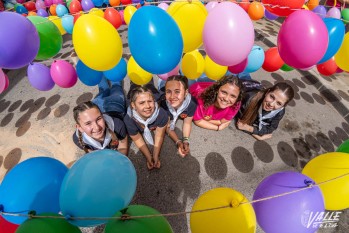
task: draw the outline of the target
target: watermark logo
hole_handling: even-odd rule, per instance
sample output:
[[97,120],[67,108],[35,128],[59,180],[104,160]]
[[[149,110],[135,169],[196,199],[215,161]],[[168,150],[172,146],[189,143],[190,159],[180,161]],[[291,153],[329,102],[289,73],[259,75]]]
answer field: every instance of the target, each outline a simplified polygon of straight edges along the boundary
[[334,228],[338,226],[339,219],[342,212],[334,211],[329,211],[315,212],[307,210],[302,214],[301,219],[302,225],[307,228]]

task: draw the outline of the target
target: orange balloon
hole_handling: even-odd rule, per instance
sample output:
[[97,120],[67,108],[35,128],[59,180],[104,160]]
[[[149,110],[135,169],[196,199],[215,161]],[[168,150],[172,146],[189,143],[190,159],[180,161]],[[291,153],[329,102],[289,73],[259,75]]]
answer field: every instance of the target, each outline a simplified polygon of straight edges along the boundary
[[113,8],[107,8],[104,13],[104,18],[108,21],[113,25],[115,29],[117,29],[121,26],[122,22],[122,20],[121,16],[118,11]]
[[307,5],[310,11],[311,10],[312,10],[319,5],[319,0],[309,0],[307,4]]
[[56,16],[57,14],[56,13],[56,9],[57,5],[56,4],[52,4],[49,9],[51,15]]
[[252,3],[251,3],[249,7],[247,12],[248,12],[249,17],[253,20],[258,20],[262,18],[263,18],[264,14],[264,8],[260,2],[254,2]]
[[32,11],[31,10],[28,14],[28,16],[36,16],[38,14],[36,12]]
[[109,4],[112,6],[119,6],[120,4],[120,0],[109,0]]
[[240,7],[242,7],[247,13],[248,11],[248,9],[250,5],[249,0],[243,0],[239,3],[238,3]]

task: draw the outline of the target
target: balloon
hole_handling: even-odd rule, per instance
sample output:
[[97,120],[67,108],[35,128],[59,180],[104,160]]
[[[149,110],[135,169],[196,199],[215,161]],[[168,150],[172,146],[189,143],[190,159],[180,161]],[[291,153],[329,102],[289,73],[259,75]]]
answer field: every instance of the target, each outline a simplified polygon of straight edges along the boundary
[[167,3],[161,2],[163,3],[161,3],[157,6],[165,11],[167,11],[167,10],[169,6]]
[[92,8],[89,12],[89,14],[97,15],[98,16],[104,18],[104,13],[102,9],[96,8]]
[[323,63],[328,60],[332,58],[337,52],[342,44],[344,38],[345,32],[345,26],[342,22],[341,20],[330,18],[324,18],[323,20],[327,28],[329,37],[329,41],[327,49],[325,54],[321,60],[317,63]]
[[44,1],[40,0],[38,0],[35,2],[35,6],[37,10],[42,9],[46,10],[44,9],[46,9],[46,5],[45,5]]
[[56,4],[52,4],[49,8],[49,11],[52,16],[57,16],[56,9],[57,5]]
[[252,22],[246,12],[237,5],[231,2],[222,2],[208,15],[204,25],[203,40],[205,49],[210,58],[217,64],[225,66],[230,66],[238,64],[246,58],[250,52],[254,42],[254,30]]
[[101,71],[108,70],[114,67],[119,61],[121,57],[123,48],[121,39],[117,31],[108,21],[101,17],[94,15],[89,14],[85,15],[82,15],[76,23],[74,27],[73,38],[72,37],[75,50],[78,56],[84,64],[91,68],[95,70]]
[[69,32],[67,33],[72,34],[74,25],[74,17],[71,15],[64,15],[62,18],[62,26],[66,32]]
[[173,70],[167,73],[163,74],[158,74],[158,77],[161,79],[166,81],[168,78],[169,77],[174,75],[178,75],[180,67],[179,63]]
[[46,7],[50,7],[53,3],[52,0],[44,0],[44,2],[46,6]]
[[265,53],[265,58],[264,62],[262,66],[263,69],[269,72],[274,72],[281,68],[284,64],[284,63],[279,54],[277,47],[271,47],[273,48],[269,48]]
[[[68,172],[63,180],[60,195],[60,205],[63,214],[78,217],[111,217],[118,211],[128,206],[134,195],[136,188],[136,172],[132,163],[128,158],[117,151],[103,149],[105,150],[99,150],[86,154],[77,161]],[[78,226],[90,226],[105,223],[105,220],[71,220],[71,223]]]
[[311,10],[312,10],[319,5],[319,0],[309,0],[307,4],[307,5],[310,11]]
[[109,0],[110,5],[113,6],[119,6],[120,4],[120,0]]
[[121,17],[122,21],[122,24],[126,24],[124,20],[124,11],[122,10],[120,10],[119,13]]
[[64,219],[62,218],[56,218],[59,217],[63,217],[62,215],[50,213],[43,213],[36,216],[50,216],[47,218],[35,218],[26,220],[23,224],[20,225],[16,232],[17,233],[32,233],[36,232],[57,233],[81,233],[80,229],[76,226],[72,225]]
[[345,24],[349,22],[349,9],[346,8],[342,10],[341,12],[341,16],[343,20],[343,21]]
[[28,66],[27,73],[28,79],[31,86],[41,91],[47,91],[51,90],[54,86],[55,84],[50,74],[50,69],[46,66],[44,64],[36,63],[32,63]]
[[46,17],[48,17],[48,13],[47,12],[45,9],[39,9],[37,12],[37,16]]
[[7,75],[2,71],[4,70],[0,69],[0,94],[5,91],[8,87],[9,85],[9,81]]
[[126,24],[129,25],[130,22],[132,17],[137,10],[137,8],[131,5],[129,6],[127,6],[124,10],[124,19]]
[[93,86],[99,84],[103,76],[103,72],[97,71],[94,70],[88,67],[79,60],[76,66],[76,70],[78,77],[82,83],[83,83],[88,86]]
[[49,16],[48,19],[54,23],[59,30],[61,35],[64,35],[66,32],[63,27],[62,24],[62,19],[60,17],[56,16]]
[[248,13],[249,17],[253,20],[259,20],[259,19],[263,18],[264,14],[264,10],[265,11],[263,6],[260,2],[256,2],[256,1],[251,3],[248,9]]
[[349,140],[344,141],[337,149],[336,152],[338,152],[349,153]]
[[334,7],[333,7],[331,8],[330,8],[326,15],[326,17],[330,18],[334,18],[339,19],[341,18],[341,12],[338,8]]
[[15,233],[15,232],[19,225],[13,224],[7,221],[0,215],[0,225],[1,233]]
[[299,69],[303,71],[308,71],[314,68],[315,66],[316,65],[312,65],[312,66],[304,68]]
[[103,0],[92,0],[93,4],[97,7],[101,7],[103,4]]
[[136,62],[133,57],[130,57],[130,58],[127,64],[127,74],[132,82],[138,85],[143,85],[149,83],[152,78],[152,74],[146,71],[139,66]]
[[338,67],[345,71],[349,72],[349,62],[348,64],[349,58],[349,33],[346,33],[342,44],[338,51],[335,55],[335,60]]
[[[333,152],[329,153],[326,153],[316,157],[309,161],[303,169],[302,173],[312,178],[316,183],[320,183],[345,174],[348,173],[349,163],[348,154],[340,152]],[[320,185],[320,188],[324,197],[325,205],[326,210],[341,210],[345,209],[349,207],[349,201],[348,197],[349,193],[349,177],[346,176],[339,179]]]
[[81,6],[84,11],[88,11],[93,8],[95,7],[95,6],[92,1],[93,0],[82,0],[81,2]]
[[[287,232],[308,233],[312,233],[316,231],[319,226],[309,226],[309,213],[315,214],[317,213],[324,212],[324,202],[320,187],[313,187],[308,189],[307,189],[287,195],[277,197],[267,200],[253,203],[253,206],[256,213],[258,225],[266,232],[273,233]],[[253,201],[301,189],[307,187],[307,183],[314,183],[310,178],[297,172],[289,172],[279,172],[271,175],[264,179],[258,186],[254,194]]]
[[332,57],[332,58],[323,63],[317,65],[317,69],[321,75],[328,76],[335,74],[338,68],[338,67],[335,61],[334,57]]
[[28,11],[32,11],[36,10],[36,6],[34,2],[30,1],[23,4],[23,5],[27,10]]
[[224,208],[213,211],[209,211],[193,213],[190,216],[190,225],[192,233],[210,233],[217,232],[224,233],[228,232],[251,233],[256,232],[256,217],[251,204],[239,204],[243,202],[249,202],[244,195],[237,191],[229,188],[215,188],[204,193],[197,199],[193,206],[192,211],[207,209],[226,206],[232,206],[230,207]]
[[222,66],[216,63],[207,55],[206,54],[205,61],[205,73],[207,76],[209,78],[213,80],[218,80],[222,78],[226,73],[228,69],[228,67],[226,66]]
[[66,14],[68,14],[68,10],[64,5],[58,4],[56,8],[56,12],[57,16],[61,17]]
[[[57,213],[60,211],[59,204],[59,193],[63,179],[68,169],[63,163],[55,159],[47,157],[34,157],[36,158],[31,158],[20,163],[10,170],[4,178],[0,187],[0,202],[4,207],[4,212],[21,212],[30,210],[34,210],[38,213],[50,212]],[[3,215],[4,218],[11,223],[20,224],[27,219],[27,217],[21,216],[15,216]]]
[[[121,232],[126,233],[173,233],[172,229],[165,217],[159,216],[160,217],[148,218],[140,218],[128,220],[113,220],[108,222],[104,230],[105,233]],[[141,205],[131,205],[126,208],[126,213],[118,212],[114,217],[120,217],[124,214],[129,215],[132,219],[132,216],[138,216],[157,215],[161,214],[156,210],[147,206]]]
[[72,14],[77,13],[81,11],[82,11],[82,7],[79,1],[77,0],[73,0],[70,5],[69,8],[70,13]]
[[327,13],[326,8],[324,6],[320,5],[316,7],[312,10],[312,11],[322,18],[325,18]]
[[132,0],[121,0],[122,5],[126,6],[127,5],[132,4]]
[[78,18],[84,14],[84,12],[82,11],[78,12],[80,13],[75,13],[73,17],[74,17],[74,22],[73,20],[74,26]]
[[289,66],[285,63],[280,69],[287,72],[287,71],[291,71],[295,69]]
[[249,12],[248,11],[250,4],[249,0],[243,0],[239,2],[238,5],[243,9],[244,9],[245,12]]
[[[277,43],[279,53],[283,61],[292,67],[301,69],[309,67],[314,65],[320,61],[324,55],[328,46],[329,37],[326,26],[323,22],[323,20],[314,13],[310,11],[299,10],[295,12],[286,18],[279,31]],[[293,36],[297,34],[297,37]]]
[[259,46],[255,45],[254,45],[247,59],[248,61],[247,65],[244,71],[244,72],[249,73],[255,72],[261,68],[264,62],[265,58],[264,50]]
[[23,16],[19,14],[12,12],[1,12],[0,17],[0,49],[1,53],[0,58],[0,67],[7,69],[17,69],[27,65],[32,61],[33,61],[39,50],[40,42],[39,35],[34,25]]
[[27,18],[33,23],[37,30],[39,34],[40,40],[40,47],[37,55],[35,59],[38,60],[45,60],[50,58],[56,55],[60,50],[62,46],[63,40],[60,32],[56,25],[51,21],[46,18],[45,18],[38,16],[28,16]]
[[[276,15],[281,16],[288,16],[293,13],[298,11],[297,10],[297,9],[301,9],[304,3],[304,0],[290,0],[292,1],[286,0],[262,0],[262,2],[266,9],[270,12]],[[279,7],[274,7],[277,6]]]
[[127,64],[126,62],[122,57],[119,62],[115,67],[110,70],[104,71],[103,73],[106,78],[112,81],[122,81],[125,77],[127,74]]
[[205,7],[206,7],[207,11],[209,12],[216,7],[216,6],[220,3],[215,1],[211,1],[207,3]]
[[183,48],[183,42],[180,30],[174,20],[166,12],[155,6],[147,6],[139,8],[133,16],[129,26],[128,33],[129,47],[132,55],[137,63],[145,70],[151,73],[158,74],[166,73],[172,70],[177,66],[181,59]]
[[77,81],[77,74],[74,68],[69,62],[62,60],[57,60],[52,63],[50,70],[50,73],[53,81],[59,86],[63,88],[69,88],[75,85]]
[[183,40],[183,52],[186,53],[194,50],[198,48],[202,45],[203,41],[202,36],[204,25],[208,13],[204,5],[198,0],[195,0],[191,2],[173,2],[167,10],[168,14],[170,14],[177,24],[181,32]]
[[189,79],[193,80],[198,78],[203,74],[205,67],[205,61],[203,57],[199,51],[195,50],[193,51],[185,54],[182,59],[181,66],[181,70],[184,75]]
[[18,5],[16,8],[16,12],[20,14],[27,14],[28,12],[28,11],[23,5],[19,4]]
[[275,20],[279,17],[278,16],[274,14],[269,12],[269,11],[265,9],[264,16],[266,19],[271,20]]
[[54,4],[58,4],[56,5],[60,4],[63,5],[64,4],[63,0],[52,0],[53,5]]
[[104,18],[108,21],[113,25],[115,29],[117,29],[122,25],[122,21],[121,16],[118,11],[113,8],[107,8],[104,13]]
[[242,62],[238,64],[233,66],[229,66],[228,69],[231,73],[236,74],[240,73],[244,71],[248,63],[248,58],[246,58],[246,59],[242,61]]

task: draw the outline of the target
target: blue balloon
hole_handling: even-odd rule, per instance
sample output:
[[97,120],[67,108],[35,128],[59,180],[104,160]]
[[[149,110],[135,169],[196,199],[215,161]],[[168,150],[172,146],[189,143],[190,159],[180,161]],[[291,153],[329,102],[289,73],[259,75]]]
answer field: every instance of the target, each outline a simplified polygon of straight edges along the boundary
[[28,14],[28,10],[22,5],[18,5],[16,8],[16,12],[20,14]]
[[321,60],[317,63],[319,64],[323,63],[327,61],[333,57],[337,52],[341,46],[344,39],[345,31],[345,26],[343,22],[341,20],[333,18],[324,18],[323,20],[327,28],[329,36],[329,40],[328,47],[325,54]]
[[104,76],[109,80],[114,81],[122,81],[125,77],[127,74],[127,65],[126,61],[122,58],[121,58],[118,64],[113,68],[109,70],[103,72]]
[[76,66],[76,69],[79,80],[83,83],[88,86],[94,86],[100,83],[101,80],[103,76],[103,72],[97,71],[92,69],[87,66],[80,60],[79,60]]
[[71,15],[64,15],[62,18],[62,25],[65,31],[69,33],[70,34],[72,34],[74,25],[74,17]]
[[261,68],[261,67],[263,64],[265,59],[265,55],[264,51],[260,46],[254,45],[249,55],[248,56],[248,63],[244,71],[242,72],[247,73],[251,73],[256,71]]
[[98,7],[102,6],[104,1],[102,0],[92,0],[93,4],[97,7]]
[[128,36],[129,46],[131,53],[138,65],[148,72],[155,74],[163,74],[171,71],[177,66],[181,59],[183,48],[183,39],[179,27],[171,16],[166,12],[160,8],[155,6],[145,6],[137,10],[132,17],[129,25]]
[[[111,150],[98,150],[85,155],[77,161],[67,173],[63,181],[60,194],[60,204],[63,215],[68,215],[72,217],[112,217],[118,211],[128,206],[134,195],[137,181],[135,168],[132,163],[128,158],[117,151]],[[105,220],[70,220],[72,224],[82,227],[91,226],[102,224],[108,222]]]
[[[64,177],[68,170],[64,164],[55,159],[47,157],[35,157],[24,161],[15,166],[5,177],[0,187],[0,203],[4,208],[3,212],[14,213],[21,213],[26,214],[33,209],[38,214],[47,212],[56,213],[60,212],[59,200],[59,196],[62,182]],[[15,224],[20,224],[28,218],[24,217],[2,215],[8,221]]]
[[56,13],[58,17],[61,17],[65,15],[66,14],[68,14],[68,10],[64,5],[60,4],[59,3],[56,7]]

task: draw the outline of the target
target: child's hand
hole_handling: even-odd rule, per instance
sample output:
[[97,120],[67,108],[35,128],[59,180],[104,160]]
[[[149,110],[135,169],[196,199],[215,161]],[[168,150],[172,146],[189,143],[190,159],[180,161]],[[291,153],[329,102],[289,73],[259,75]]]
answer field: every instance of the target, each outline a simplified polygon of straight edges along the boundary
[[154,164],[153,161],[149,160],[147,160],[147,166],[149,170],[152,170],[154,168]]
[[189,144],[189,142],[188,141],[184,141],[183,144],[183,151],[185,155],[188,155],[190,151]]
[[161,166],[161,164],[158,156],[154,156],[153,160],[154,158],[154,168],[155,168],[159,169]]
[[181,141],[180,140],[177,144],[178,152],[181,157],[185,157],[186,155],[184,145],[185,144]]

